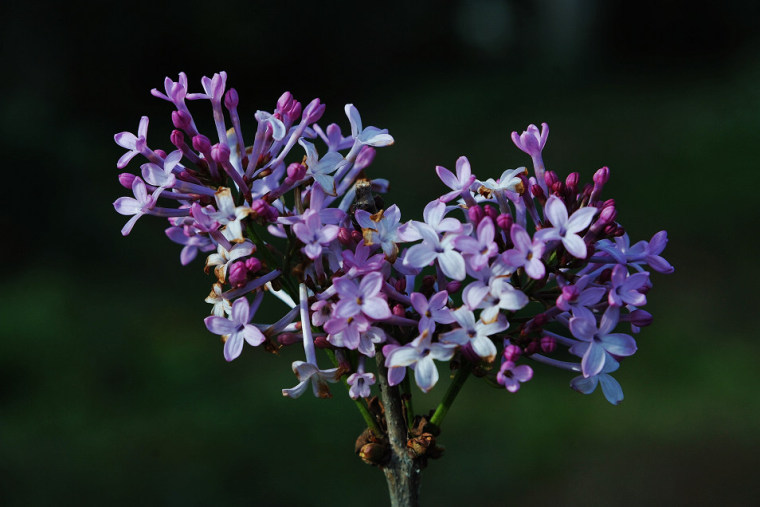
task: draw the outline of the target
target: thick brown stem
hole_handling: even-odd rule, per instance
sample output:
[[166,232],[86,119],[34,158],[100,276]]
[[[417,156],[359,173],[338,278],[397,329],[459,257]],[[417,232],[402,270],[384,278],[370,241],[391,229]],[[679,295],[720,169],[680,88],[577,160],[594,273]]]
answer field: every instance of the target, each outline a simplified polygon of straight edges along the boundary
[[384,364],[385,359],[379,349],[376,356],[378,369],[378,379],[387,425],[388,438],[390,443],[391,457],[389,463],[383,468],[388,486],[392,507],[417,507],[419,503],[419,494],[421,475],[421,466],[419,460],[414,459],[407,451],[408,434],[407,425],[403,412],[401,394],[397,386],[389,386],[387,379],[387,370]]

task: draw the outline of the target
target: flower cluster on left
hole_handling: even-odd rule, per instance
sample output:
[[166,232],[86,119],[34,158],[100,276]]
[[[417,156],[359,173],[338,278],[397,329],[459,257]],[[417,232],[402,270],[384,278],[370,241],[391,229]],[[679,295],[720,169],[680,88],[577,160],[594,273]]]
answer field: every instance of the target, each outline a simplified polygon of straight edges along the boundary
[[[364,295],[364,303],[341,306],[342,320],[331,319],[334,340],[344,340],[341,346],[374,356],[374,343],[384,339],[383,332],[369,324],[392,316],[386,300],[378,294],[383,281],[377,269],[384,263],[383,256],[361,257],[367,248],[344,252],[344,246],[361,242],[361,230],[351,224],[350,213],[362,197],[387,191],[387,180],[365,178],[364,171],[374,159],[376,148],[394,143],[387,130],[363,126],[358,110],[350,103],[344,107],[352,130],[346,137],[336,123],[322,129],[317,123],[326,108],[317,98],[304,106],[287,91],[279,98],[273,112],[255,111],[256,129],[245,138],[238,109],[238,94],[234,88],[227,89],[225,71],[201,79],[202,92],[190,93],[186,74],[180,73],[177,82],[166,77],[163,91],[152,89],[151,94],[173,104],[170,152],[155,148],[148,142],[148,117],[141,118],[136,134],[122,131],[113,138],[126,151],[116,165],[122,170],[138,155],[144,159],[139,174],[121,173],[118,181],[134,195],[118,198],[113,204],[117,212],[131,217],[120,231],[126,237],[143,214],[168,218],[167,238],[183,246],[180,256],[182,265],[192,262],[201,252],[207,255],[205,269],[216,278],[207,300],[213,307],[205,322],[208,331],[223,336],[225,357],[229,362],[240,355],[245,343],[275,351],[284,345],[303,341],[306,359],[292,364],[300,383],[295,388],[283,390],[283,395],[297,397],[311,384],[317,396],[330,396],[326,385],[350,370],[344,356],[332,356],[339,368],[319,369],[314,346],[328,346],[324,336],[314,336],[311,325],[321,325],[319,310],[311,317],[308,303],[322,285],[331,285],[328,277],[350,263],[352,273],[334,286],[332,293]],[[252,322],[266,291],[287,303],[291,310],[274,323]],[[187,103],[193,101],[210,103],[216,132],[209,136],[200,132]],[[351,377],[351,397],[366,396],[375,376],[364,371],[362,362]],[[290,157],[301,160],[286,164],[290,152],[301,152]],[[314,141],[324,144],[321,155]]]

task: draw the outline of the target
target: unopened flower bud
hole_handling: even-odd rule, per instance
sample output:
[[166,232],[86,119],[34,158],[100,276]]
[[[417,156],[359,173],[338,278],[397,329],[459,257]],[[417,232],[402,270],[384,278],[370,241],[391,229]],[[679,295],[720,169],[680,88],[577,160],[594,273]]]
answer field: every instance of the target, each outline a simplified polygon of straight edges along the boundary
[[557,346],[555,338],[550,336],[543,336],[540,341],[540,346],[542,351],[546,353],[551,353],[555,351]]
[[530,190],[532,194],[535,198],[541,202],[546,199],[546,198],[545,194],[543,190],[538,184],[535,184],[530,187]]
[[316,98],[310,102],[303,111],[302,119],[308,124],[316,122],[321,118],[325,110],[325,105],[320,102],[319,98]]
[[594,183],[598,185],[602,185],[606,184],[609,179],[609,170],[606,166],[597,170],[593,176]]
[[283,333],[277,336],[277,340],[281,345],[285,346],[301,342],[303,337],[299,334],[289,333]]
[[262,264],[259,258],[251,257],[245,260],[245,265],[249,273],[253,274],[257,272],[262,268]]
[[154,152],[159,158],[164,159],[165,159],[167,155],[165,151],[160,149],[155,149]]
[[509,214],[501,214],[496,218],[496,223],[500,228],[506,232],[510,231],[513,224],[513,217]]
[[314,338],[314,343],[315,347],[319,348],[324,349],[332,348],[332,346],[324,335],[319,335]]
[[451,294],[455,293],[459,291],[462,285],[462,282],[455,280],[453,280],[448,283],[445,288],[448,293]]
[[354,229],[355,230],[351,230],[351,238],[353,242],[358,243],[363,239],[363,237],[362,232]]
[[352,231],[344,227],[340,227],[338,233],[337,238],[340,243],[344,246],[349,246],[352,242]]
[[405,317],[405,311],[404,306],[400,304],[397,304],[393,306],[392,311],[393,315],[401,317]]
[[397,291],[401,293],[405,293],[407,284],[406,279],[407,278],[402,277],[394,281],[394,287]]
[[603,208],[600,214],[598,221],[605,225],[614,222],[617,215],[617,212],[613,204],[612,206],[608,206]]
[[171,132],[170,139],[171,143],[178,148],[180,148],[185,145],[184,136],[181,130],[176,129]]
[[213,145],[211,149],[211,155],[214,160],[220,163],[224,163],[229,161],[230,155],[230,148],[226,144],[218,143]]
[[547,171],[544,175],[545,182],[548,188],[552,188],[553,187],[555,183],[559,182],[559,180],[557,174],[553,171]]
[[531,355],[539,352],[540,348],[539,344],[535,341],[531,341],[525,348],[525,352],[527,355]]
[[171,116],[173,124],[175,128],[183,130],[188,130],[192,122],[191,116],[186,112],[177,110],[172,112]]
[[517,346],[512,344],[508,344],[504,349],[503,354],[505,360],[515,362],[519,357],[522,353],[522,350]]
[[307,169],[304,165],[300,163],[295,162],[288,165],[287,170],[287,178],[292,182],[297,182],[302,180],[305,176]]
[[626,318],[634,325],[640,327],[645,327],[651,325],[653,320],[653,316],[648,312],[644,310],[638,309],[630,313]]
[[375,466],[385,464],[389,458],[389,453],[388,446],[380,443],[368,443],[362,446],[358,454],[361,459],[368,464]]
[[253,201],[251,205],[251,209],[255,216],[269,222],[273,222],[277,220],[278,214],[277,209],[273,207],[263,199],[258,199]]
[[573,193],[577,190],[577,186],[580,180],[580,176],[578,172],[573,172],[566,177],[565,184],[569,191],[573,192]]
[[121,173],[118,177],[120,184],[127,189],[131,189],[134,181],[136,177],[134,174],[128,173]]
[[477,226],[485,215],[485,213],[481,206],[476,205],[471,207],[467,209],[468,217],[473,225],[477,227]]
[[287,123],[291,124],[295,122],[301,116],[302,108],[300,102],[294,100],[290,105],[288,109],[283,112],[283,118]]
[[284,111],[292,104],[293,98],[292,94],[288,91],[285,91],[280,97],[277,102],[277,110]]
[[210,152],[211,148],[211,144],[208,138],[201,134],[197,134],[199,135],[194,136],[192,140],[192,144],[194,149],[200,152],[205,154]]
[[225,95],[224,100],[225,107],[230,110],[237,108],[239,101],[238,93],[234,88],[230,88]]
[[232,263],[228,269],[228,278],[231,285],[235,288],[241,287],[247,283],[248,279],[248,271],[244,261]]
[[499,211],[495,208],[494,207],[489,205],[485,205],[484,208],[485,215],[489,217],[494,223],[499,215]]

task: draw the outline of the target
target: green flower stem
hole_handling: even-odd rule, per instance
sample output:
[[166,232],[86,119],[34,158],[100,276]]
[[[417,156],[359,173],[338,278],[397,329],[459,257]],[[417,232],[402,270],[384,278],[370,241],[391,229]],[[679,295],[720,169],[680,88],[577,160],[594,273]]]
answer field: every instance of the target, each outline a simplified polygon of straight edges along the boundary
[[436,409],[430,421],[430,423],[440,428],[441,424],[471,371],[471,366],[465,362],[460,368],[449,387],[443,399]]

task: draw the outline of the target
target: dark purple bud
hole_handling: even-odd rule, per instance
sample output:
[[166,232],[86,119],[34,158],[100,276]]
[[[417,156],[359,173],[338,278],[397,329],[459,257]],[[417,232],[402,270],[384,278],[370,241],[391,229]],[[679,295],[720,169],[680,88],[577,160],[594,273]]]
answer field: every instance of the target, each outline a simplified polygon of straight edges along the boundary
[[505,347],[503,354],[505,360],[515,362],[519,358],[523,351],[517,345],[510,344]]
[[181,130],[176,129],[171,132],[170,139],[171,143],[178,148],[180,148],[185,145],[184,136]]
[[194,136],[192,140],[192,144],[194,149],[202,153],[209,153],[211,149],[211,144],[208,138],[201,134],[197,134],[199,135]]
[[484,210],[478,205],[472,206],[467,209],[468,217],[473,225],[477,226],[485,215]]
[[462,283],[461,281],[453,280],[446,285],[445,290],[450,294],[456,293],[457,292],[461,289]]
[[544,314],[542,313],[537,315],[532,319],[531,324],[531,328],[534,329],[542,327],[548,322],[548,317]]
[[564,187],[565,189],[563,182],[557,181],[551,187],[552,193],[553,193],[560,196],[565,193],[564,192]]
[[295,101],[290,105],[289,109],[283,112],[284,116],[284,120],[291,124],[295,122],[301,115],[302,107],[299,101]]
[[249,273],[253,274],[257,272],[262,268],[262,264],[259,258],[251,257],[245,260],[245,265]]
[[547,171],[544,175],[544,177],[546,184],[548,188],[552,188],[559,180],[557,174],[553,171]]
[[157,156],[162,159],[165,159],[167,155],[165,151],[160,149],[153,150]]
[[134,174],[128,173],[121,173],[118,177],[120,184],[124,187],[128,189],[131,189],[133,182],[136,177]]
[[575,192],[580,179],[580,176],[578,172],[574,172],[569,174],[566,178],[565,183],[566,187],[572,192]]
[[509,214],[501,214],[496,218],[496,223],[500,228],[506,232],[510,231],[513,224],[513,217]]
[[211,149],[211,155],[212,159],[220,163],[224,163],[229,161],[230,155],[230,148],[225,144],[218,143],[213,145]]
[[256,217],[263,219],[264,221],[273,222],[277,220],[278,214],[277,210],[268,203],[263,199],[258,199],[253,201],[251,205],[251,209]]
[[608,167],[604,166],[596,171],[593,177],[594,183],[598,185],[602,185],[606,184],[609,178],[609,171]]
[[494,223],[496,221],[499,214],[499,211],[495,208],[489,205],[485,205],[484,208],[485,215],[491,218],[491,219]]
[[543,336],[540,341],[540,346],[542,351],[546,353],[551,353],[555,351],[557,346],[556,339],[550,336]]
[[355,243],[359,243],[363,238],[362,232],[357,230],[352,230],[351,233],[351,238]]
[[403,294],[406,290],[406,278],[400,278],[396,280],[394,284],[394,288],[399,292]]
[[611,277],[612,270],[608,268],[608,269],[603,270],[600,274],[598,278],[598,282],[603,284],[606,283],[610,281]]
[[308,124],[314,123],[319,120],[322,116],[325,110],[325,105],[320,102],[319,98],[316,98],[309,103],[303,111],[302,119]]
[[372,147],[367,145],[363,145],[358,154],[354,165],[357,171],[365,168],[369,166],[373,161],[376,154],[376,150]]
[[538,202],[541,202],[546,199],[546,197],[543,190],[538,184],[535,184],[530,187],[530,190],[534,197],[540,201]]
[[186,112],[177,110],[172,112],[172,120],[174,127],[183,130],[187,130],[192,123],[192,119],[190,115]]
[[243,286],[248,280],[248,271],[243,261],[239,261],[232,264],[228,269],[228,273],[229,283],[235,288]]
[[225,95],[224,102],[226,109],[231,110],[237,108],[239,101],[238,93],[234,88],[230,88]]
[[298,334],[290,333],[283,333],[277,336],[277,340],[281,345],[285,346],[301,342],[302,340],[302,336]]
[[323,349],[332,348],[332,346],[327,340],[326,336],[322,335],[321,335],[314,337],[314,343],[315,347]]
[[645,327],[651,325],[653,320],[653,316],[648,312],[644,310],[638,309],[632,312],[628,315],[626,320],[630,320],[633,325],[640,327]]
[[427,275],[423,277],[423,278],[421,286],[421,291],[432,291],[433,288],[435,284],[436,280],[435,276],[431,275]]
[[351,235],[351,231],[345,227],[341,227],[338,232],[337,240],[343,245],[348,247],[352,242]]
[[616,235],[618,227],[613,223],[606,225],[603,230],[604,234],[610,236],[614,237]]
[[539,352],[540,351],[540,347],[537,341],[531,341],[525,348],[525,352],[527,355],[531,355]]
[[405,311],[404,306],[400,304],[397,304],[393,306],[392,311],[393,315],[401,317],[405,317]]
[[607,206],[603,208],[598,219],[601,223],[605,224],[609,224],[613,222],[617,216],[617,212],[613,204],[612,206]]
[[612,198],[607,200],[603,203],[602,202],[602,207],[614,206],[615,204],[615,200]]

